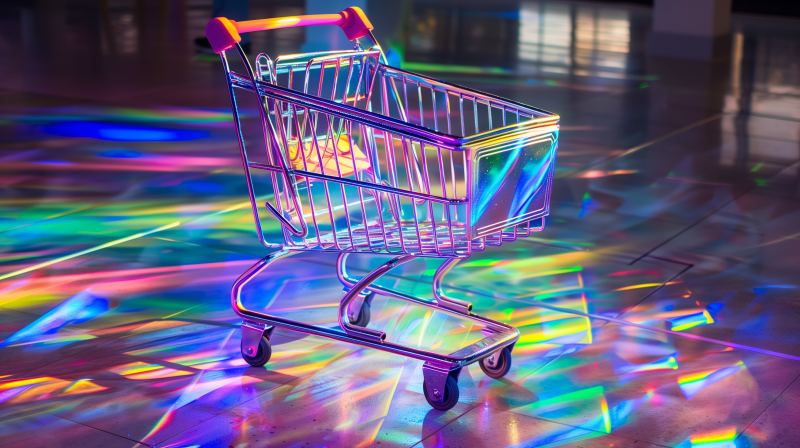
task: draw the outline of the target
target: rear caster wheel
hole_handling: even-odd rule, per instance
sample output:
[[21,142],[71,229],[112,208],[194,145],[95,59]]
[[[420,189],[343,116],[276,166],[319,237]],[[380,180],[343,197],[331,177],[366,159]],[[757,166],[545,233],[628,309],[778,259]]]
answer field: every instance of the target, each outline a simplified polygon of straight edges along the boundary
[[241,353],[242,357],[250,366],[257,367],[262,367],[268,362],[271,356],[271,346],[269,341],[266,337],[262,337],[257,347],[257,352],[254,354],[247,353],[245,347],[241,345]]
[[370,292],[366,297],[362,303],[358,318],[350,323],[353,325],[360,327],[365,327],[369,324],[371,316],[371,304],[375,294],[374,292]]
[[482,371],[488,376],[495,379],[503,377],[509,370],[511,366],[511,353],[510,348],[506,347],[479,361],[479,364]]
[[[459,397],[459,391],[457,381],[453,376],[448,375],[443,393],[443,397],[441,397],[441,392],[429,390],[427,383],[423,381],[423,389],[425,397],[430,406],[441,411],[446,411],[454,407],[458,401]],[[438,393],[439,396],[434,396]]]

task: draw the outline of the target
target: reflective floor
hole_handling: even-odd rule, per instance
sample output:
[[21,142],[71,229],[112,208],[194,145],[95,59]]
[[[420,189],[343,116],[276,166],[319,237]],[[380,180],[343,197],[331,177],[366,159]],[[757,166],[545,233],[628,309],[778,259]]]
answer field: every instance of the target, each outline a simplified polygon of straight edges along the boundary
[[[221,67],[216,58],[196,54],[193,45],[211,14],[210,0],[54,1],[3,3],[0,8],[0,446],[7,447],[400,447],[795,447],[800,439],[800,139],[800,21],[735,15],[730,51],[711,63],[657,58],[646,54],[651,11],[644,7],[562,2],[445,2],[364,2],[396,64],[561,114],[562,122],[551,215],[543,233],[476,254],[444,278],[449,295],[473,301],[476,312],[517,326],[522,333],[508,377],[494,381],[473,364],[460,375],[461,401],[447,413],[430,409],[422,394],[421,362],[278,329],[274,337],[272,361],[264,368],[248,367],[239,355],[239,321],[229,307],[232,282],[266,252],[255,235]],[[324,326],[336,325],[335,309],[342,292],[331,255],[308,253],[285,260],[248,286],[243,298],[250,307]],[[371,327],[384,329],[392,340],[442,351],[478,339],[479,327],[379,296],[373,305]],[[275,55],[302,51],[304,30],[288,29],[253,35],[253,49]],[[435,260],[407,264],[384,282],[426,296]],[[304,13],[304,4],[252,0],[251,19]],[[257,124],[255,108],[245,105],[247,124]],[[362,258],[362,269],[382,261]]]

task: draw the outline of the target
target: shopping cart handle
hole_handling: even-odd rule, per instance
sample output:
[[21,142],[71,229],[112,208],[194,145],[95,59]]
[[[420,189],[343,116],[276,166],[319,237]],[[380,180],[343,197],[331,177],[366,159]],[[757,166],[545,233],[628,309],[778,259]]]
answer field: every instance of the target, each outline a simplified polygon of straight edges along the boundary
[[363,11],[357,7],[350,7],[338,14],[328,14],[286,17],[238,22],[223,17],[211,18],[206,27],[206,36],[216,54],[233,47],[241,39],[240,34],[256,31],[292,27],[316,25],[339,25],[350,41],[367,35],[374,28]]

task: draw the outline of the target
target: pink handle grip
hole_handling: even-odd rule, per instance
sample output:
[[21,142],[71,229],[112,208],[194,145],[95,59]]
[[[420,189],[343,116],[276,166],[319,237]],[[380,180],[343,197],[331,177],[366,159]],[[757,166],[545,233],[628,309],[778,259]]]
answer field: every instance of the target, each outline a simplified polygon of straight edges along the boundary
[[216,54],[233,47],[236,43],[241,41],[240,33],[291,27],[317,25],[337,25],[341,27],[349,40],[357,39],[368,34],[374,28],[362,10],[357,7],[350,7],[338,14],[309,15],[236,22],[223,17],[215,18],[209,21],[206,27],[206,35]]

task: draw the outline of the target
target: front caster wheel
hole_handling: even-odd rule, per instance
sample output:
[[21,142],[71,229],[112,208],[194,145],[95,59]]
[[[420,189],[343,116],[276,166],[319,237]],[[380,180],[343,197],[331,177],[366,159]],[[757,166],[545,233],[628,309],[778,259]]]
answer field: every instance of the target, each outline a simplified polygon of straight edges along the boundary
[[511,366],[511,350],[507,347],[494,353],[488,357],[480,360],[479,363],[481,370],[488,376],[495,379],[500,378],[507,374]]
[[363,302],[360,309],[358,318],[350,323],[353,325],[360,327],[365,327],[369,324],[371,316],[371,302],[375,295],[375,292],[370,292],[366,297]]
[[271,346],[269,341],[266,337],[262,337],[258,344],[257,351],[254,355],[247,353],[245,347],[241,345],[241,353],[242,357],[250,366],[257,367],[262,367],[268,362],[271,356]]
[[458,401],[459,397],[459,391],[457,381],[454,377],[448,375],[446,382],[443,398],[440,391],[438,397],[434,396],[436,391],[429,390],[426,382],[423,381],[423,389],[426,400],[433,408],[442,411],[446,411],[454,407]]

